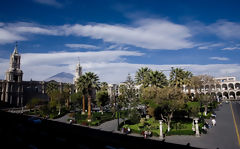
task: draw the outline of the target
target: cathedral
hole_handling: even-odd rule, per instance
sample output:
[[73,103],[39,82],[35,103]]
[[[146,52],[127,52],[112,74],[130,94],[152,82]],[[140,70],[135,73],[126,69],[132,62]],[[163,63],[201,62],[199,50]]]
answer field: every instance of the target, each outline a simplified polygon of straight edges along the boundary
[[[42,81],[32,81],[34,80],[27,81],[23,81],[23,72],[20,67],[21,65],[21,56],[18,51],[18,48],[17,43],[16,45],[13,52],[10,57],[10,63],[9,68],[6,72],[6,75],[5,80],[0,80],[0,101],[1,105],[8,107],[20,107],[25,106],[27,102],[33,98],[38,98],[43,100],[48,101],[48,97],[46,93],[46,90],[47,84],[53,82],[57,84],[60,91],[62,91],[64,84],[68,84],[67,83],[57,82],[53,80],[48,82]],[[75,77],[73,81],[74,84],[70,84],[71,86],[71,93],[75,93],[75,85],[74,85],[77,80],[78,77],[82,75],[82,68],[79,63],[77,65]]]

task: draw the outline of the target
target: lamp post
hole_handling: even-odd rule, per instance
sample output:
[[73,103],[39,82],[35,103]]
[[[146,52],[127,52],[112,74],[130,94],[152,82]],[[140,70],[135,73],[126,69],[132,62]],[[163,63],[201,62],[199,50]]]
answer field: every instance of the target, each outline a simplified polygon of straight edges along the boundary
[[160,124],[159,128],[160,132],[159,137],[160,140],[163,140],[163,136],[162,127],[162,121],[164,120],[159,120],[159,124]]

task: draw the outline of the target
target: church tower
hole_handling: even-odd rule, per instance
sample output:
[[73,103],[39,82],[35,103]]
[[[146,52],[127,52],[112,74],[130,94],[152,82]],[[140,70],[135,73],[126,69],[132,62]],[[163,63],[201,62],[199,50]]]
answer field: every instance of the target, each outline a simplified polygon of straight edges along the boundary
[[18,50],[17,43],[15,47],[15,48],[11,56],[10,57],[10,64],[9,68],[6,73],[6,80],[12,82],[22,82],[22,78],[23,74],[22,70],[20,68],[20,61],[21,57],[19,53],[18,54]]
[[77,64],[74,78],[73,83],[76,84],[77,80],[81,75],[82,77],[82,68],[80,64],[80,59],[78,64]]
[[3,98],[5,102],[15,106],[22,106],[23,104],[23,88],[22,81],[23,73],[21,69],[20,68],[20,61],[21,57],[19,53],[18,54],[18,50],[17,43],[13,52],[10,57],[10,64],[9,68],[6,73],[6,78],[5,91],[5,95],[2,94],[2,100]]

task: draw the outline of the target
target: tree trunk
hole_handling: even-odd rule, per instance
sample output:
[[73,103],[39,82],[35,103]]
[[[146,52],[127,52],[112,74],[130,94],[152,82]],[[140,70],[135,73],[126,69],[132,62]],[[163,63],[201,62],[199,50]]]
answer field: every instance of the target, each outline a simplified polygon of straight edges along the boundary
[[168,133],[170,130],[170,123],[171,123],[169,119],[168,124]]
[[85,114],[85,96],[83,94],[82,103],[82,114]]
[[62,114],[61,113],[61,107],[59,107],[59,110],[58,115]]
[[171,128],[170,128],[172,116],[173,116],[173,112],[172,111],[170,115],[169,113],[167,120],[168,126],[168,132],[169,132]]
[[207,105],[204,105],[205,111],[204,109],[204,114],[206,117],[207,113]]
[[91,97],[92,96],[88,95],[88,119],[91,119]]

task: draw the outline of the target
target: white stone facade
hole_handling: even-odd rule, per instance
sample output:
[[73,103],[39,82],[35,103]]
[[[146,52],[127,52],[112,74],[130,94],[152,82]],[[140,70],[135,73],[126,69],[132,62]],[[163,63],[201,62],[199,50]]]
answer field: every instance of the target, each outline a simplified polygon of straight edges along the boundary
[[[209,94],[214,95],[218,98],[227,99],[236,100],[240,100],[240,81],[238,81],[237,82],[236,77],[220,77],[218,78],[214,78],[214,83],[212,84],[207,84],[201,87],[200,91],[198,91],[205,94]],[[189,92],[187,87],[184,86],[184,92]],[[195,92],[194,88],[193,90],[192,88],[190,92],[194,94]]]

